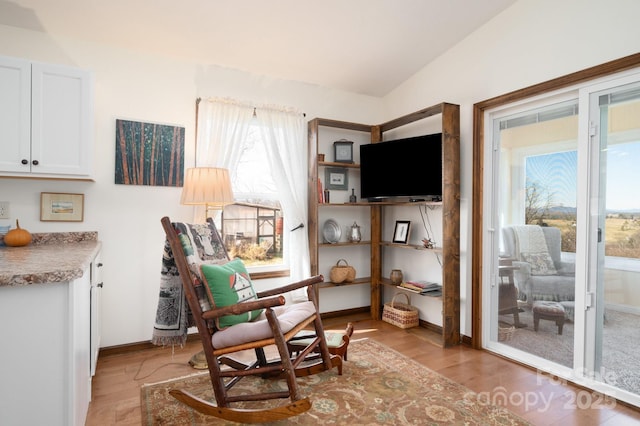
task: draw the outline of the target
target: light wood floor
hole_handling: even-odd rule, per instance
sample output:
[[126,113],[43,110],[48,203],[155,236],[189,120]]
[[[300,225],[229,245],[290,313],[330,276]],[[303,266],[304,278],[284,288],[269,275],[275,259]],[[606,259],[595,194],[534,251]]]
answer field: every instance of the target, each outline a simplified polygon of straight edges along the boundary
[[[507,397],[505,407],[536,425],[616,425],[640,425],[640,409],[617,403],[611,409],[605,401],[597,408],[597,396],[586,390],[538,377],[536,371],[483,351],[474,350],[464,345],[443,349],[429,342],[429,331],[422,328],[402,330],[383,322],[370,320],[365,314],[347,317],[325,319],[325,329],[344,329],[347,321],[353,321],[355,325],[354,339],[370,338],[389,346],[433,370],[476,392],[504,393]],[[140,385],[194,373],[188,362],[191,355],[201,350],[201,343],[191,340],[184,348],[154,348],[131,352],[118,353],[110,349],[107,355],[100,355],[93,383],[93,399],[90,405],[86,424],[90,426],[121,425],[141,425],[140,398]],[[585,401],[594,401],[588,408],[582,409],[572,408],[577,405],[586,406]]]

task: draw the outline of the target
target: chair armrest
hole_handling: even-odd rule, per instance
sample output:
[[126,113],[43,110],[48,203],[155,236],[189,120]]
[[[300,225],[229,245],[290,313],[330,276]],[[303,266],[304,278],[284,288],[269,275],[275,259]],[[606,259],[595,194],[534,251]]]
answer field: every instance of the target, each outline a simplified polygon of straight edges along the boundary
[[518,267],[518,269],[514,271],[514,278],[515,284],[519,291],[523,291],[526,293],[528,289],[529,280],[531,276],[531,267],[530,263],[522,261],[513,261],[512,266]]
[[560,267],[557,271],[559,275],[574,275],[575,273],[575,263],[571,262],[560,262]]
[[206,320],[213,319],[227,315],[236,315],[255,310],[284,305],[286,302],[285,296],[278,296],[276,297],[272,297],[244,302],[220,308],[216,308],[203,312],[202,317]]
[[265,297],[273,296],[282,294],[301,288],[306,287],[320,283],[324,281],[324,277],[321,275],[315,275],[315,276],[293,283],[284,286],[262,291],[256,294],[259,299]]
[[512,266],[517,267],[519,268],[514,272],[523,276],[528,277],[531,275],[531,264],[527,262],[521,261],[513,261]]

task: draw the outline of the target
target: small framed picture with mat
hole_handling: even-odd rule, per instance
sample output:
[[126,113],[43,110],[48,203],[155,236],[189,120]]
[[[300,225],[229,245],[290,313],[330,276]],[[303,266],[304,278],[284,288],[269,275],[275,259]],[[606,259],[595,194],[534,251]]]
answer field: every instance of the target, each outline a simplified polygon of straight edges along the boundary
[[407,244],[409,239],[410,226],[411,222],[409,221],[396,221],[395,226],[393,237],[393,243],[402,244]]
[[339,167],[339,168],[329,167],[325,169],[325,188],[331,190],[348,190],[348,173],[346,168]]

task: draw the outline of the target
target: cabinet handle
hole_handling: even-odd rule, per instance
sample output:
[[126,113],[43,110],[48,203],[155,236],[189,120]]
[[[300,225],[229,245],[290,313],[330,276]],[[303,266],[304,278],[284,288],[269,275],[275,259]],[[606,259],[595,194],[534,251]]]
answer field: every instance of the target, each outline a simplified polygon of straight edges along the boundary
[[24,165],[28,164],[28,160],[27,159],[23,159],[22,158],[21,163]]
[[104,264],[100,262],[99,264],[98,262],[96,266],[98,267],[102,267],[103,265]]
[[104,283],[102,282],[98,283],[97,286],[98,288],[102,288]]
[[37,160],[33,160],[32,163],[34,165],[38,165],[39,163],[39,161]]

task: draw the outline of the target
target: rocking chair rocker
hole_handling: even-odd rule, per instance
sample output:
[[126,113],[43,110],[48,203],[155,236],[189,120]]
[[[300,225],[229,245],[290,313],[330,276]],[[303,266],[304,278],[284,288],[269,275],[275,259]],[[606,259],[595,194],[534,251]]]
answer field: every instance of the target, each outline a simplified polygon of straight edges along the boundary
[[[181,279],[188,304],[202,342],[215,397],[215,404],[200,398],[183,389],[171,389],[170,395],[201,413],[232,421],[247,423],[270,422],[301,414],[311,407],[310,398],[302,395],[297,384],[296,377],[311,375],[337,367],[341,371],[342,360],[340,356],[330,354],[318,308],[314,285],[323,281],[323,276],[319,275],[275,289],[255,293],[255,298],[226,306],[216,304],[209,287],[217,284],[198,272],[203,272],[205,267],[191,264],[187,255],[193,247],[183,245],[184,241],[168,217],[163,217],[161,221]],[[246,395],[233,395],[228,392],[242,378],[254,375],[267,379],[285,378],[288,390]],[[288,343],[296,334],[309,327],[313,329],[315,336],[306,347],[295,356],[289,353]],[[231,404],[243,401],[261,401],[286,398],[290,401],[272,408],[234,408]],[[263,313],[255,319],[223,327],[217,322],[230,315],[251,317],[251,312],[257,310]],[[307,292],[308,301],[297,303],[286,303],[285,293],[304,288]],[[256,360],[248,364],[230,357],[231,354],[252,349],[255,351]],[[280,358],[267,360],[265,348],[275,345]],[[226,287],[230,285],[228,281],[216,283]],[[202,298],[203,287],[207,294],[204,303]],[[320,356],[313,356],[313,352],[319,352]],[[211,221],[212,231],[217,232]]]

